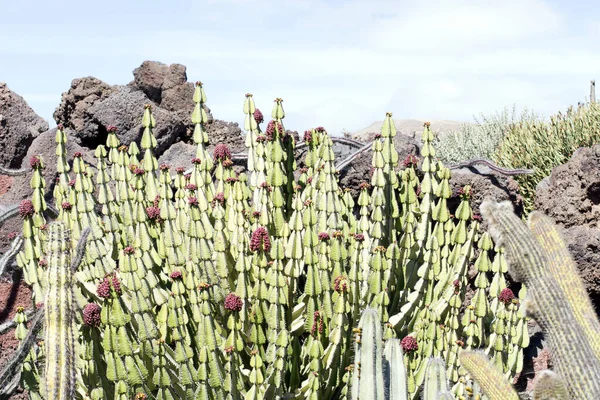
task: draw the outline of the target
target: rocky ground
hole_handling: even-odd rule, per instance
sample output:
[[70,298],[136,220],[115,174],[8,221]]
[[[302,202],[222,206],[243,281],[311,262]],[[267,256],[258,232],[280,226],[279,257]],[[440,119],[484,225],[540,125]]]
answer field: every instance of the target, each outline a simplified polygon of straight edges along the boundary
[[[157,155],[160,163],[168,163],[174,167],[188,166],[195,153],[195,147],[191,141],[192,125],[189,116],[193,107],[192,98],[194,84],[187,81],[186,67],[179,64],[168,65],[147,61],[133,71],[133,81],[127,85],[111,85],[93,77],[76,78],[64,94],[54,114],[55,121],[64,125],[69,138],[67,146],[68,153],[82,152],[86,161],[94,164],[93,151],[98,144],[106,142],[106,125],[116,125],[119,129],[117,134],[123,143],[139,141],[142,132],[141,115],[145,104],[151,104],[158,124],[154,131],[158,142]],[[597,307],[600,307],[600,155],[599,145],[577,151],[569,162],[554,169],[551,175],[540,184],[537,190],[536,208],[553,218],[561,228],[590,294]],[[13,168],[28,167],[29,158],[40,153],[45,160],[53,160],[55,148],[54,137],[56,129],[48,129],[48,123],[36,114],[20,96],[11,91],[5,83],[0,83],[0,166]],[[480,167],[454,169],[451,182],[453,193],[466,184],[472,185],[474,210],[478,212],[479,203],[486,197],[511,201],[519,213],[522,209],[517,183],[511,178]],[[18,305],[29,306],[31,291],[21,281],[19,271],[7,271],[0,282],[0,323],[13,317]],[[239,124],[215,119],[207,107],[210,150],[218,143],[226,143],[234,154],[245,152],[244,137]],[[522,390],[529,388],[535,372],[549,363],[548,351],[544,348],[541,334],[532,325],[532,345],[528,350],[528,363],[518,380]],[[0,174],[0,206],[15,204],[30,196],[29,175],[9,176]],[[371,151],[364,151],[339,173],[341,185],[355,191],[359,183],[370,180]],[[400,121],[395,143],[401,160],[411,154],[419,154],[420,142],[414,132],[422,130],[422,121],[404,123]],[[20,230],[20,220],[12,219],[0,225],[0,254],[9,246],[8,234]],[[0,336],[0,367],[17,345],[13,331]],[[354,135],[357,140],[369,142],[377,128],[376,124]],[[45,173],[49,183],[56,172],[54,162],[47,162]],[[453,129],[443,120],[438,128],[433,121],[432,128],[439,130]],[[449,204],[451,208],[457,204],[458,200],[455,196]],[[46,189],[49,193],[54,185],[48,184]]]

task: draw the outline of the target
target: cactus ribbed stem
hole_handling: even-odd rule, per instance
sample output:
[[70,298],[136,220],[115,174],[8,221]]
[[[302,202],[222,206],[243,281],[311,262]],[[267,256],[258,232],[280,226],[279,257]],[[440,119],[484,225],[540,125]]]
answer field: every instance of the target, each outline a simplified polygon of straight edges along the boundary
[[473,351],[460,351],[459,356],[462,365],[473,377],[480,385],[483,389],[489,400],[519,400],[519,396],[513,388],[508,380],[504,377],[502,373],[494,367],[488,359],[485,353]]
[[529,299],[525,301],[527,310],[546,333],[554,358],[556,371],[567,383],[571,398],[590,399],[600,397],[600,360],[595,354],[593,345],[597,338],[597,332],[590,334],[590,329],[598,323],[594,315],[587,316],[589,326],[580,322],[581,315],[577,309],[585,305],[572,297],[582,291],[577,287],[582,284],[578,276],[572,273],[568,279],[571,285],[566,289],[574,291],[567,295],[555,277],[564,277],[572,267],[561,256],[566,255],[563,243],[562,249],[552,249],[547,246],[553,244],[560,246],[556,232],[543,231],[544,223],[541,216],[532,215],[529,225],[535,233],[535,237],[522,221],[513,212],[512,205],[508,202],[497,204],[486,201],[481,205],[482,213],[489,223],[492,236],[496,237],[498,242],[504,245],[513,276],[524,283],[529,290]]
[[75,263],[71,264],[70,239],[70,233],[62,223],[52,223],[49,228],[49,248],[47,277],[48,287],[45,298],[45,341],[46,345],[45,394],[47,399],[70,400],[74,397],[76,379],[74,319],[73,276],[73,269],[85,248],[85,241],[88,235],[83,235],[77,246],[77,251],[74,258]]

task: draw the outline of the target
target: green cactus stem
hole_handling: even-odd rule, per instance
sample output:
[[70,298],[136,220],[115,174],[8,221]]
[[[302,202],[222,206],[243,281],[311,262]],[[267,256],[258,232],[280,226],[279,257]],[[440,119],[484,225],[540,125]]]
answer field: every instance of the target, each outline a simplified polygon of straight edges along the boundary
[[38,331],[42,328],[44,319],[44,310],[38,310],[33,316],[29,330],[17,349],[10,359],[6,363],[2,370],[0,370],[0,397],[5,396],[9,396],[15,390],[19,383],[21,372],[21,367],[24,360],[30,353],[30,351],[35,344],[38,336]]
[[[528,227],[515,215],[509,201],[498,204],[486,200],[481,206],[482,214],[490,225],[490,231],[500,244],[505,246],[511,274],[514,278],[523,282],[528,287],[527,311],[540,325],[545,332],[552,352],[556,371],[565,381],[571,398],[586,399],[600,398],[600,362],[596,350],[600,324],[586,296],[581,299],[573,295],[584,295],[585,290],[564,243],[549,221],[540,212],[531,212]],[[568,287],[563,286],[561,279],[568,280]]]
[[76,379],[76,356],[74,324],[74,314],[73,273],[77,269],[85,251],[86,243],[90,230],[86,228],[82,233],[74,253],[70,252],[70,233],[62,223],[56,222],[49,226],[49,247],[47,275],[48,288],[44,299],[45,323],[46,364],[44,374],[44,392],[47,399],[55,399],[66,400],[74,398]]
[[499,370],[494,367],[483,352],[471,351],[460,351],[459,358],[462,365],[469,372],[482,388],[489,400],[519,400],[519,396],[510,383]]

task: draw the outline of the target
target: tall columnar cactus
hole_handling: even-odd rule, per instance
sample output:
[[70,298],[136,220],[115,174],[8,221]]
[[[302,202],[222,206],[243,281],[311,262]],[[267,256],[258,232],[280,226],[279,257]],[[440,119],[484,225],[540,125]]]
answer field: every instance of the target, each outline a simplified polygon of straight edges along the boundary
[[[527,226],[514,214],[510,203],[495,204],[487,200],[481,207],[483,215],[490,225],[492,235],[506,247],[506,252],[513,276],[528,286],[528,297],[526,301],[526,310],[540,325],[545,332],[553,354],[555,369],[565,384],[570,398],[591,399],[600,397],[600,360],[597,349],[600,325],[572,259],[556,228],[547,217],[538,212],[531,212]],[[505,398],[509,395],[517,398],[515,393],[500,375],[500,371],[491,366],[484,356],[466,352],[461,355],[462,362],[491,398]],[[555,384],[556,396],[563,392],[563,384]],[[536,391],[543,392],[540,386]]]
[[44,316],[46,362],[44,374],[44,396],[49,399],[73,399],[76,387],[76,345],[75,322],[73,318],[75,314],[75,306],[73,288],[73,276],[83,258],[87,239],[90,231],[87,229],[81,233],[77,247],[74,254],[71,253],[70,236],[68,229],[60,221],[50,225],[49,230],[47,278],[48,286],[44,302],[45,318]]

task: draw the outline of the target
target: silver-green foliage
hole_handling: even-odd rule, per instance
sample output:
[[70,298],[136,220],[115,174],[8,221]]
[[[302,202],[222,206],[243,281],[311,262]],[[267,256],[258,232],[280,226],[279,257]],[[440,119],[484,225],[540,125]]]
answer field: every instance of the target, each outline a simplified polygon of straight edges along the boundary
[[498,146],[502,140],[509,125],[527,122],[534,122],[540,119],[538,115],[530,111],[525,108],[519,113],[516,106],[514,104],[511,110],[507,106],[503,110],[492,115],[487,115],[481,114],[480,117],[474,117],[475,122],[462,124],[458,130],[441,135],[436,138],[434,144],[438,152],[439,157],[445,162],[450,163],[456,163],[467,160],[474,159],[492,159],[495,152]]

